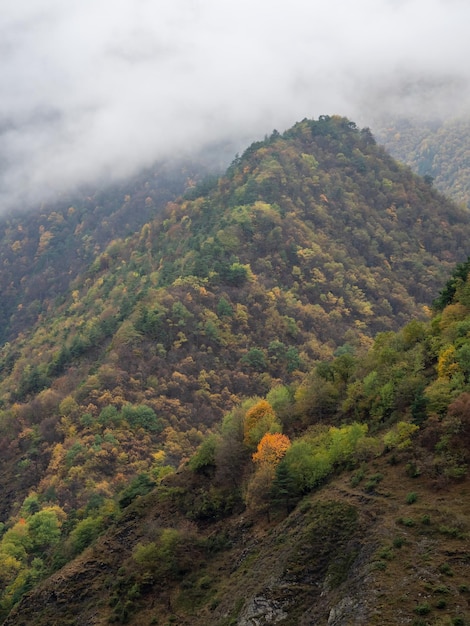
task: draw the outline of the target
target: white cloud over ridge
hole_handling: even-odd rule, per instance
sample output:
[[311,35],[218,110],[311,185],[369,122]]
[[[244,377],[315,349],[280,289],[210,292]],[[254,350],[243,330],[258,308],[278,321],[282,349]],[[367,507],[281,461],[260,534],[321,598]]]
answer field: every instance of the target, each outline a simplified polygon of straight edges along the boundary
[[378,112],[457,112],[467,106],[470,80],[468,25],[470,21],[470,5],[467,0],[344,0],[291,0],[285,3],[262,0],[70,0],[19,0],[2,9],[0,28],[0,210],[30,203],[34,205],[50,194],[96,178],[125,176],[157,159],[187,154],[212,142],[233,141],[238,150],[276,128],[281,131],[303,118],[337,113],[369,126]]

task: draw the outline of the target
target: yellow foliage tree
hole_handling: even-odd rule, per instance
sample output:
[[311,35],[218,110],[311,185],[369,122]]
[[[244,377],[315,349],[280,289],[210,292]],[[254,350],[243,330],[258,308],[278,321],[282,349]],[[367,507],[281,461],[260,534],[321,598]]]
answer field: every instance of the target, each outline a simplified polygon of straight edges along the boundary
[[261,400],[247,410],[244,421],[244,443],[251,448],[255,448],[266,433],[279,433],[282,428],[270,403],[265,400]]
[[457,372],[459,368],[458,364],[455,359],[455,350],[454,346],[449,346],[442,351],[439,355],[437,367],[438,377],[441,378],[451,378],[453,374]]
[[396,448],[399,449],[403,449],[410,446],[412,442],[411,436],[420,428],[416,425],[408,422],[400,421],[389,432],[384,435],[383,440],[386,447],[390,449]]

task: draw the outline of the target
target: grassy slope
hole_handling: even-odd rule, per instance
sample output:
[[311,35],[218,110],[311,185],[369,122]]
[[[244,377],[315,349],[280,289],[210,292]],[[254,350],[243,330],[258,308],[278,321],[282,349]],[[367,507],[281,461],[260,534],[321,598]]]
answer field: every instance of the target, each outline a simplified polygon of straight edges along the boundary
[[[458,617],[470,618],[468,580],[468,521],[470,514],[470,480],[439,487],[429,479],[407,477],[405,469],[406,457],[391,465],[391,456],[384,456],[364,466],[365,479],[358,485],[351,487],[352,473],[346,473],[301,502],[287,518],[273,521],[251,520],[244,512],[213,525],[192,526],[176,504],[169,506],[166,498],[159,502],[158,492],[136,502],[96,545],[24,598],[6,621],[5,626],[88,624],[127,623],[141,626],[172,623],[214,626],[251,624],[257,611],[266,616],[266,605],[279,619],[276,623],[285,625],[330,624],[383,624],[416,623],[421,612],[427,624],[445,624]],[[161,581],[138,593],[133,592],[130,557],[135,545],[168,525],[185,529],[200,541],[223,533],[230,546],[215,554],[194,552],[192,569],[177,583]],[[381,482],[372,492],[365,488],[368,477],[383,474]],[[417,493],[417,502],[406,503],[410,493]],[[116,607],[116,593],[125,601]],[[127,602],[129,616],[124,618],[123,607]]]

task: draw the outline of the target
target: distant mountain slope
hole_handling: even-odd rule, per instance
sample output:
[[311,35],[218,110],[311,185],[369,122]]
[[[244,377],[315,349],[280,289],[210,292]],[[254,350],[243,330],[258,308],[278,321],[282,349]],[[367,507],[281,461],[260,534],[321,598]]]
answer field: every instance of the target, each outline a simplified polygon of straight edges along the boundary
[[167,202],[179,196],[207,172],[207,166],[200,163],[159,164],[135,177],[119,184],[108,185],[100,189],[95,187],[30,211],[20,211],[0,216],[0,344],[11,339],[36,322],[39,316],[60,300],[69,289],[71,283],[113,240],[133,234],[163,209]]
[[[292,415],[289,427],[294,435],[312,415],[325,419],[336,411],[328,391],[330,383],[347,376],[349,358],[371,346],[375,332],[394,330],[414,318],[426,319],[432,301],[457,261],[465,260],[470,232],[470,214],[452,203],[378,147],[370,133],[344,118],[324,116],[317,121],[306,120],[249,147],[220,178],[205,180],[127,238],[115,239],[72,283],[63,298],[42,311],[38,320],[3,347],[0,356],[0,448],[2,452],[0,518],[6,521],[7,544],[18,542],[24,547],[5,553],[6,578],[0,607],[4,615],[18,598],[45,575],[71,559],[101,532],[137,494],[156,484],[190,455],[223,416],[248,396],[263,396],[282,381],[288,401],[316,362],[343,357],[341,374],[330,371],[313,385],[316,404],[304,406],[305,417]],[[392,383],[372,376],[366,387],[374,391],[368,411],[380,421],[391,418]],[[198,508],[209,511],[215,504],[203,496]],[[241,449],[228,446],[223,453],[235,459]],[[216,506],[232,510],[236,503],[222,499]],[[235,480],[242,478],[241,467],[228,473]],[[404,388],[417,372],[399,379]],[[358,385],[358,407],[365,407]],[[350,396],[350,412],[355,408],[355,395]],[[431,366],[416,360],[416,368]],[[31,543],[21,543],[25,532]]]
[[436,188],[456,201],[470,207],[470,117],[461,117],[452,120],[425,123],[407,119],[392,119],[379,125],[374,131],[377,138],[394,157],[407,164],[420,175],[433,178]]

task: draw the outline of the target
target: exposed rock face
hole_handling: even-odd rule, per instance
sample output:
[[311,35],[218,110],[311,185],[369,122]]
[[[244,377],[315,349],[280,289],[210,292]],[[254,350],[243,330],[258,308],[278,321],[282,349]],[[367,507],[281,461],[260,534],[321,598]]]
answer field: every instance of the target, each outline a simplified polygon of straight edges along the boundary
[[361,612],[357,602],[353,600],[353,598],[347,596],[342,598],[338,604],[331,609],[328,619],[328,626],[340,626],[350,624],[355,620],[354,616]]
[[275,600],[272,600],[264,596],[255,596],[248,604],[245,608],[237,623],[237,626],[263,626],[267,624],[274,624],[282,620],[288,616],[281,603]]

